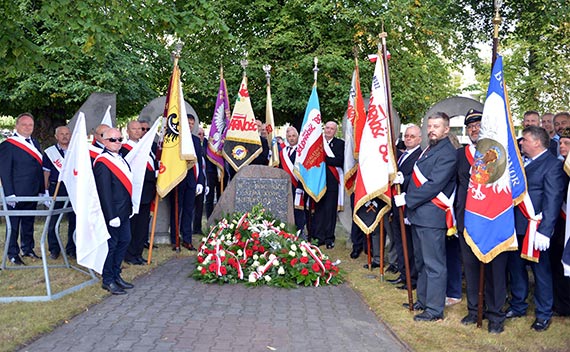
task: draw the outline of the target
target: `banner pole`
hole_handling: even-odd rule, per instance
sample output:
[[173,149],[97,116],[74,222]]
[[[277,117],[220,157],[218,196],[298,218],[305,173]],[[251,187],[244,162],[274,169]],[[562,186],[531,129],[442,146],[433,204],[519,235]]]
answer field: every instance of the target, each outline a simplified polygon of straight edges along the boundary
[[150,240],[148,252],[147,265],[150,265],[151,262],[153,249],[155,232],[157,219],[159,204],[159,197],[158,193],[155,193],[154,210],[153,218],[151,228]]

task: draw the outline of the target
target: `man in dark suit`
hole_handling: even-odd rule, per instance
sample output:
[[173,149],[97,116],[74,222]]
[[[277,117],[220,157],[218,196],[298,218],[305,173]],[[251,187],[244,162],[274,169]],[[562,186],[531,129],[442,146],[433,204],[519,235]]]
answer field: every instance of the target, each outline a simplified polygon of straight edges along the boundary
[[[34,196],[43,195],[45,188],[42,166],[42,156],[39,144],[35,139],[31,138],[34,128],[33,116],[29,113],[23,113],[16,118],[16,133],[0,144],[0,176],[6,199],[8,210],[35,210],[38,202],[16,202],[9,199],[18,196]],[[8,251],[8,260],[15,265],[25,265],[20,256],[20,248],[17,243],[19,234],[21,239],[21,249],[24,257],[39,259],[34,250],[35,243],[33,238],[34,226],[34,216],[10,216],[11,230]]]
[[[404,144],[406,149],[403,153],[398,150],[398,169],[401,174],[398,178],[393,181],[394,184],[401,184],[400,189],[401,193],[406,193],[410,182],[414,166],[422,151],[421,146],[421,129],[415,125],[411,125],[405,130],[404,137]],[[395,279],[387,281],[393,284],[406,283],[405,270],[405,264],[400,223],[400,215],[399,210],[393,203],[393,216],[391,224],[393,233],[393,239],[396,247],[399,276]],[[406,219],[405,229],[406,243],[407,243],[411,282],[412,287],[415,288],[417,279],[417,271],[414,263],[412,234],[411,227]],[[402,285],[397,288],[403,289],[407,289],[406,285]],[[406,209],[404,209],[404,215],[406,218]]]
[[262,148],[262,152],[250,163],[253,165],[268,165],[269,161],[269,154],[270,150],[269,145],[267,139],[267,133],[264,124],[259,120],[255,120],[260,136],[260,140]]
[[298,179],[293,170],[296,158],[296,154],[298,141],[298,132],[296,128],[292,126],[289,126],[286,131],[286,138],[289,145],[281,149],[279,157],[280,161],[279,167],[288,173],[290,176],[292,188],[292,195],[294,203],[294,218],[297,231],[301,231],[299,236],[303,239],[305,235],[304,230],[306,222],[304,208],[304,199],[305,197],[302,183]]
[[[187,171],[186,177],[180,182],[176,188],[178,195],[178,219],[176,219],[175,212],[175,200],[174,193],[170,194],[171,204],[170,229],[170,237],[173,250],[176,250],[176,229],[178,221],[179,232],[182,237],[182,246],[191,251],[196,251],[196,248],[192,244],[194,209],[195,200],[197,195],[201,194],[204,190],[205,176],[202,169],[202,155],[199,137],[192,135],[192,140],[197,160],[195,165]],[[194,127],[195,119],[193,115],[188,114],[188,122],[190,126],[190,132]]]
[[108,253],[104,265],[102,275],[102,288],[116,295],[126,294],[125,289],[133,288],[132,284],[125,281],[121,276],[121,265],[131,239],[130,223],[129,218],[132,213],[132,175],[128,164],[119,153],[123,139],[119,130],[111,127],[103,135],[104,150],[96,159],[93,166],[93,171],[101,206],[110,236],[108,240]]
[[[43,166],[46,192],[48,196],[53,196],[55,192],[65,156],[71,137],[71,130],[66,126],[60,126],[55,129],[55,136],[57,143],[44,151],[43,160]],[[68,257],[76,258],[76,248],[73,236],[76,226],[76,218],[74,212],[70,212],[67,217],[68,219],[68,237],[65,251]],[[55,229],[57,218],[55,216],[51,218],[48,230],[48,246],[51,259],[57,259],[60,254],[60,247],[56,237]],[[67,196],[68,194],[64,184],[60,183],[57,196]],[[56,209],[62,208],[65,202],[57,202],[54,207]]]
[[319,246],[325,244],[327,249],[334,249],[335,241],[335,230],[339,200],[339,192],[340,176],[338,168],[342,168],[344,163],[344,141],[335,137],[338,128],[336,122],[329,121],[325,124],[324,133],[325,140],[335,157],[326,155],[326,183],[327,189],[324,195],[319,202],[315,203],[315,209],[311,224],[310,236],[318,241]]
[[415,262],[418,273],[417,286],[417,301],[413,308],[425,310],[414,317],[414,321],[435,321],[443,318],[443,312],[445,304],[447,277],[445,242],[448,229],[454,225],[446,220],[446,214],[453,205],[450,200],[455,188],[456,158],[456,151],[448,137],[449,129],[449,118],[446,113],[439,112],[427,118],[427,126],[429,145],[416,162],[407,193],[395,196],[394,201],[397,206],[406,205],[408,218],[412,225]]
[[[193,225],[193,230],[194,234],[202,234],[202,221],[204,206],[204,202],[205,194],[210,193],[209,184],[206,176],[204,180],[205,184],[205,189],[203,192],[196,196],[195,205]],[[198,132],[198,137],[200,141],[201,152],[202,156],[202,173],[205,174],[206,172],[205,167],[206,169],[205,159],[207,159],[206,155],[207,145],[208,143],[205,137],[205,133],[203,128],[199,127]]]
[[[547,132],[542,127],[531,126],[524,128],[521,144],[525,168],[529,201],[526,200],[515,208],[515,223],[519,244],[519,250],[515,252],[509,252],[508,267],[510,278],[511,295],[510,306],[506,313],[506,318],[513,318],[526,315],[528,304],[525,302],[529,291],[527,264],[532,268],[535,280],[534,300],[535,304],[535,320],[531,327],[536,331],[544,331],[549,327],[552,315],[553,297],[552,275],[550,259],[550,242],[561,207],[566,179],[562,168],[562,164],[557,158],[547,151],[550,139]],[[521,259],[521,248],[528,229],[529,243],[529,248],[540,251],[538,261]],[[524,251],[525,258],[532,259],[527,255]]]
[[[463,262],[466,284],[467,307],[468,313],[460,322],[465,325],[477,323],[479,282],[481,263],[465,240],[464,235],[464,217],[467,194],[471,175],[470,171],[474,160],[475,150],[480,131],[481,111],[471,110],[465,115],[465,125],[472,144],[457,150],[457,191],[455,201],[455,210],[461,255]],[[506,283],[506,268],[508,253],[503,251],[489,263],[485,265],[485,316],[489,321],[488,332],[498,334],[504,330],[505,313],[501,310],[505,303],[507,294]]]

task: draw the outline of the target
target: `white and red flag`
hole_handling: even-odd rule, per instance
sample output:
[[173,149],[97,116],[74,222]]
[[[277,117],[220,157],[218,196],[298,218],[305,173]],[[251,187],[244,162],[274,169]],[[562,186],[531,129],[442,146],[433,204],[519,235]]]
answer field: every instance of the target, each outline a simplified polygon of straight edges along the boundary
[[94,270],[101,274],[108,251],[107,241],[110,237],[102,211],[92,170],[89,153],[85,120],[84,114],[80,111],[58,180],[64,183],[76,216],[76,238],[77,260],[78,264]]
[[[388,103],[388,95],[386,75],[386,68],[383,60],[379,59],[376,62],[372,83],[368,114],[363,128],[358,159],[358,166],[354,194],[355,194],[353,219],[363,232],[369,234],[375,229],[381,218],[391,207],[390,181],[394,176],[396,169],[396,164],[393,152]],[[378,58],[382,58],[380,52]]]

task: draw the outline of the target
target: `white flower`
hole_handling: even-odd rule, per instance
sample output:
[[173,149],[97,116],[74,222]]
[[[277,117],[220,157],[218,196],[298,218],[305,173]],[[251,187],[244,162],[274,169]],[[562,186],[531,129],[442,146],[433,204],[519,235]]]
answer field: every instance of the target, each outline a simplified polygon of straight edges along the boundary
[[261,264],[256,260],[252,263],[252,267],[254,267],[254,268],[259,266]]
[[304,257],[307,257],[308,255],[304,250],[301,255]]
[[294,257],[296,256],[296,253],[293,251],[289,251],[289,256]]
[[224,250],[220,250],[219,252],[219,256],[222,257],[222,256],[226,256],[226,252]]
[[280,225],[278,225],[282,228],[280,229],[283,229],[285,228],[285,224],[284,223],[280,223]]
[[269,261],[271,261],[275,259],[277,257],[273,254],[270,254],[269,259]]
[[294,244],[291,245],[291,250],[296,251],[297,250],[297,246]]
[[258,260],[259,258],[258,254],[254,254],[252,258],[255,260]]
[[208,256],[204,259],[203,263],[206,264],[210,262],[212,255],[213,254],[208,254]]
[[250,273],[249,278],[248,276],[248,281],[251,283],[253,283],[257,281],[257,280],[254,273]]
[[202,266],[198,266],[196,269],[197,271],[201,271],[202,270]]
[[281,266],[280,268],[279,266],[278,273],[280,275],[284,275],[285,273],[285,269]]
[[207,241],[207,237],[205,236],[201,238],[203,239],[200,241],[205,242]]
[[237,252],[238,256],[242,256],[243,255],[243,251],[240,249],[238,249]]
[[227,238],[225,237],[227,236],[223,235],[221,237],[220,235],[220,240],[223,241]]
[[265,275],[264,278],[266,282],[267,282],[271,281],[271,277],[269,275]]
[[233,230],[235,225],[233,223],[231,224],[230,224],[229,228]]

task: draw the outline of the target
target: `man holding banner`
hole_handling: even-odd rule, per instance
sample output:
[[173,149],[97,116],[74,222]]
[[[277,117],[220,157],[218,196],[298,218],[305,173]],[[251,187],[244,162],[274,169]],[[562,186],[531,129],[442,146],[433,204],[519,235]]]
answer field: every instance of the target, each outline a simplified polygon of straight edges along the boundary
[[452,209],[455,190],[456,152],[448,137],[450,129],[448,115],[440,112],[428,117],[427,126],[429,145],[424,151],[415,164],[408,192],[393,197],[397,207],[406,205],[408,218],[412,225],[412,232],[414,247],[415,264],[418,271],[417,288],[417,301],[413,308],[425,311],[413,317],[415,321],[435,321],[443,319],[443,312],[445,304],[447,276],[445,243],[447,234],[455,228]]

